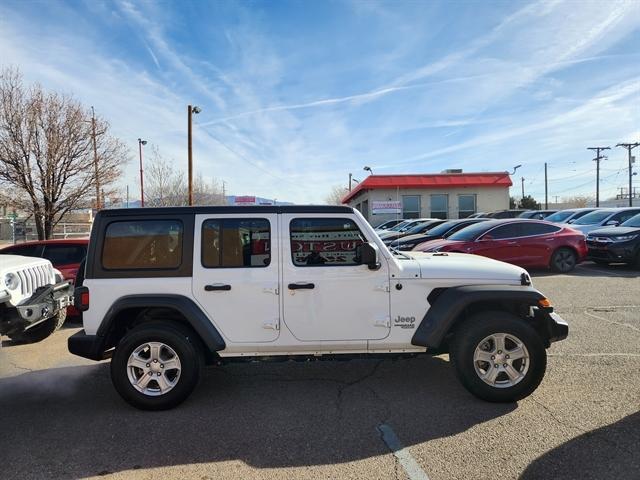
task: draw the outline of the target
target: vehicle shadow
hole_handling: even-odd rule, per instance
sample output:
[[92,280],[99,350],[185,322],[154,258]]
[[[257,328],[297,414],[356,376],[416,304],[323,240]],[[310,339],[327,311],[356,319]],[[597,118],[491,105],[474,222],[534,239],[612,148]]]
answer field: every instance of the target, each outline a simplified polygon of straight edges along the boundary
[[207,368],[202,382],[190,399],[175,410],[160,412],[142,412],[125,404],[111,386],[108,364],[40,370],[0,380],[0,406],[3,433],[0,437],[0,452],[10,461],[3,465],[3,478],[77,478],[136,469],[215,462],[238,459],[256,468],[321,465],[348,462],[390,453],[376,430],[381,423],[389,424],[407,446],[457,434],[473,426],[513,411],[518,404],[492,404],[475,399],[459,385],[448,362],[440,357],[417,357],[403,360],[366,360],[295,363],[238,364]]
[[548,479],[546,478],[563,479],[589,478],[598,479],[608,478],[625,479],[637,479],[640,474],[640,411],[613,424],[585,433],[546,453],[531,463],[521,476],[520,480]]
[[561,275],[577,277],[611,277],[634,278],[640,277],[640,269],[630,265],[622,264],[599,265],[592,262],[585,262],[576,266],[574,270],[565,274],[559,274],[547,269],[532,269],[528,272],[534,277],[551,277]]

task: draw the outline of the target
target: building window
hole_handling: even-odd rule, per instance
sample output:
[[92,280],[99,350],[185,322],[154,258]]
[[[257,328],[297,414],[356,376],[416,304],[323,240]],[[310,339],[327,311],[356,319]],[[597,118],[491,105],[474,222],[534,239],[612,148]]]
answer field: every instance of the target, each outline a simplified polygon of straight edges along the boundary
[[459,213],[458,218],[466,218],[475,213],[476,213],[476,194],[467,194],[465,195],[459,195],[458,198]]
[[106,230],[102,255],[102,265],[105,270],[176,269],[180,267],[182,258],[182,249],[183,227],[182,222],[175,220],[142,220],[138,221],[119,221],[110,223]]
[[407,219],[416,218],[420,218],[421,209],[420,208],[420,195],[413,195],[409,196],[407,195],[402,197],[403,207],[403,218]]
[[431,218],[446,219],[448,218],[448,194],[434,194],[430,196],[431,202]]
[[290,236],[292,260],[294,265],[298,267],[315,266],[346,266],[361,265],[356,256],[356,247],[367,241],[357,225],[351,220],[342,218],[315,218],[313,219],[295,219],[290,222]]
[[267,267],[270,263],[270,228],[269,221],[265,219],[211,219],[204,222],[202,228],[202,265],[207,268],[234,268]]
[[362,208],[361,212],[364,217],[364,218],[368,220],[369,216],[369,204],[368,200],[366,200],[362,202]]

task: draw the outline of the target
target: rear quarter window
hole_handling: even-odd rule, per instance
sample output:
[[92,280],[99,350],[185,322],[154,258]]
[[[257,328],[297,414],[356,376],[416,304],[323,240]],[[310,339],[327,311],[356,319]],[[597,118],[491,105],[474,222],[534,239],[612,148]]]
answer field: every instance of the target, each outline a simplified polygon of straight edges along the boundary
[[182,261],[183,239],[184,228],[182,222],[178,220],[134,220],[130,221],[113,221],[106,228],[101,260],[104,270],[142,270],[175,269],[179,268]]

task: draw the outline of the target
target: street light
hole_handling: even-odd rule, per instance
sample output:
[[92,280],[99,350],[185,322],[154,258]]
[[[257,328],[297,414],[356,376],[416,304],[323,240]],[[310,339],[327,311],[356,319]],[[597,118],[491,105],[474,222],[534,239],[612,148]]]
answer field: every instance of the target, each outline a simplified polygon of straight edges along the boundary
[[371,175],[372,173],[373,175],[373,172],[371,168],[372,167],[366,166],[362,169],[365,171],[369,171]]
[[194,106],[188,105],[188,205],[191,206],[193,205],[193,175],[192,152],[192,114],[198,114],[202,111],[198,106]]
[[140,179],[141,201],[141,207],[144,207],[144,196],[143,175],[143,158],[142,147],[147,144],[147,141],[140,138],[138,138],[139,148],[140,171]]
[[508,175],[514,175],[518,168],[519,168],[523,165],[518,165],[514,166],[513,171]]

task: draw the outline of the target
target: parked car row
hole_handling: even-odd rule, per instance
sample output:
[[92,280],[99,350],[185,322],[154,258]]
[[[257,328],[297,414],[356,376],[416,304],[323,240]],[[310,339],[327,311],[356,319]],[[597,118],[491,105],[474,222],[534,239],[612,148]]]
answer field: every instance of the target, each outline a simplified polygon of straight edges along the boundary
[[525,267],[548,268],[563,273],[573,270],[577,264],[588,258],[600,264],[617,263],[628,263],[640,266],[640,207],[619,208],[580,208],[557,211],[552,210],[530,211],[507,210],[486,214],[477,214],[468,218],[448,221],[428,218],[398,221],[383,231],[378,230],[381,238],[390,248],[402,251],[435,252],[457,252],[477,254]]

